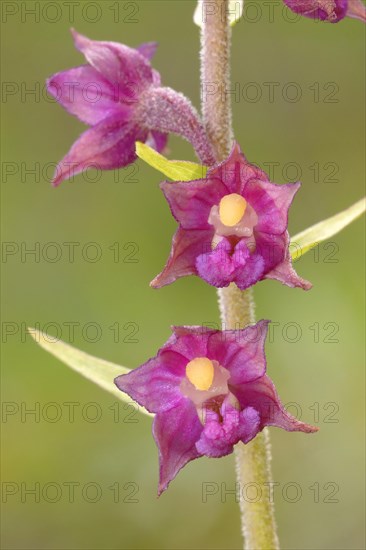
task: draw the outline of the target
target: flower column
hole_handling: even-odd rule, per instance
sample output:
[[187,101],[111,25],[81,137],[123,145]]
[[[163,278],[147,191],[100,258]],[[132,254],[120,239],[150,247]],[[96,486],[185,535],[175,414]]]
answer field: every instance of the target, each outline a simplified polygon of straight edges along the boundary
[[[202,11],[201,56],[201,88],[203,119],[217,162],[222,161],[229,155],[233,140],[232,120],[230,94],[225,92],[230,89],[230,60],[231,30],[228,18],[228,0],[204,0]],[[262,498],[256,503],[247,503],[242,494],[240,501],[242,528],[246,550],[275,550],[279,548],[273,505],[262,491]],[[271,471],[270,464],[271,456],[268,430],[265,428],[252,442],[246,445],[239,443],[235,447],[237,477],[241,489],[246,483],[255,482],[262,489],[271,481]],[[255,322],[253,293],[251,289],[244,291],[239,290],[234,283],[229,286],[218,290],[219,305],[222,319],[226,329],[238,329]]]

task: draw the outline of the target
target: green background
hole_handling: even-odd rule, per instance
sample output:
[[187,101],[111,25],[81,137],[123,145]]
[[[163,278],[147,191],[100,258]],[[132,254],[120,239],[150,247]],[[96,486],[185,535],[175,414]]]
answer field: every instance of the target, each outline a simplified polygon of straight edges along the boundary
[[[138,161],[135,168],[116,172],[80,176],[54,190],[49,183],[53,163],[59,161],[83,129],[83,125],[42,93],[45,77],[83,62],[68,32],[70,25],[93,39],[116,40],[134,47],[144,41],[158,40],[160,45],[153,64],[162,74],[163,83],[185,93],[199,107],[199,32],[192,22],[194,1],[148,1],[136,2],[76,2],[73,22],[64,2],[30,2],[3,2],[3,80],[14,95],[3,95],[3,155],[2,210],[3,239],[15,254],[3,256],[3,427],[3,489],[14,488],[15,495],[3,493],[2,546],[7,549],[221,549],[241,548],[239,512],[232,493],[235,481],[233,455],[220,460],[201,459],[187,466],[160,499],[155,498],[158,475],[157,453],[150,431],[151,420],[119,405],[120,418],[116,418],[115,399],[83,379],[39,348],[24,332],[25,325],[38,326],[88,352],[129,367],[136,367],[154,354],[169,335],[170,324],[218,323],[215,290],[196,278],[186,278],[157,292],[147,285],[162,268],[167,257],[175,224],[158,186],[160,175]],[[267,348],[269,371],[290,411],[321,427],[318,435],[290,434],[271,428],[275,487],[274,498],[282,547],[286,549],[364,549],[364,463],[363,286],[364,264],[363,221],[359,220],[315,253],[310,253],[295,265],[300,274],[315,284],[310,293],[293,290],[271,281],[256,285],[257,318],[269,318],[277,324]],[[234,29],[232,76],[242,95],[233,105],[235,134],[248,158],[265,168],[267,162],[278,162],[273,179],[280,184],[298,177],[303,183],[290,214],[291,235],[351,205],[363,195],[364,159],[364,27],[360,21],[346,20],[334,26],[303,19],[290,23],[282,14],[282,2],[273,2],[275,18],[271,22],[267,2],[248,2],[246,16]],[[195,160],[190,145],[173,136],[169,142],[169,157]],[[282,92],[294,93],[293,82],[303,96],[296,102],[285,101]],[[66,243],[77,242],[74,262],[70,262]],[[98,262],[89,261],[96,249],[87,243],[96,243],[102,255]],[[75,402],[75,419],[71,423],[66,403]],[[25,492],[39,482],[40,499]],[[24,254],[24,248],[39,247],[40,257]],[[48,243],[57,243],[62,258],[52,263],[55,249]],[[69,497],[67,482],[76,482],[74,501]],[[268,97],[268,82],[276,83],[273,102]],[[120,245],[120,261],[116,262],[110,246]],[[203,499],[204,484],[217,493]],[[38,4],[39,18],[25,12]],[[25,172],[39,164],[39,177]],[[319,162],[319,182],[310,167]],[[39,406],[39,418],[25,412]],[[134,247],[138,247],[133,263],[127,261]],[[75,323],[74,339],[69,335],[69,323]],[[91,323],[96,323],[102,333],[98,339]],[[254,103],[254,86],[263,96]],[[135,326],[138,331],[130,343],[128,335]],[[339,171],[331,177],[335,162]],[[101,418],[91,422],[97,410]],[[23,93],[33,87],[35,95]],[[119,338],[113,331],[119,324]]]

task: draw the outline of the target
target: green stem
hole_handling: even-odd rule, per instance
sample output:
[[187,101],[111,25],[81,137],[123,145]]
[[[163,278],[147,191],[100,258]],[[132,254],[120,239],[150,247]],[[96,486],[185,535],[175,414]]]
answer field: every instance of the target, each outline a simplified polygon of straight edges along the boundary
[[[217,161],[221,161],[229,155],[233,140],[230,94],[225,92],[230,91],[230,60],[231,30],[228,19],[228,0],[203,0],[201,47],[201,86],[203,121]],[[242,530],[245,550],[278,550],[279,546],[273,504],[268,496],[272,479],[270,463],[271,455],[268,429],[264,429],[250,444],[238,443],[235,448],[237,480],[241,489],[248,483],[255,483],[262,497],[256,502],[249,502],[243,498],[243,490],[240,491],[240,503]],[[255,322],[253,290],[241,291],[233,283],[228,288],[219,289],[218,295],[221,319],[226,329],[239,329]]]

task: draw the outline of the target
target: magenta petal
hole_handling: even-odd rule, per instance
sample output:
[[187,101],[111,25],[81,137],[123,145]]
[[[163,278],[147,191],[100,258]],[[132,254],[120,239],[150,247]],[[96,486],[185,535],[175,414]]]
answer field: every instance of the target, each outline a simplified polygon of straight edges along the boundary
[[[284,0],[285,4],[294,12],[307,17],[315,19],[325,20],[332,23],[336,23],[345,17],[347,10],[348,0]],[[354,0],[350,0],[351,3]]]
[[255,232],[255,237],[256,245],[255,252],[261,256],[264,262],[264,273],[267,273],[284,261],[288,253],[289,237],[287,231],[280,235],[267,233]]
[[188,462],[201,456],[196,447],[196,443],[200,437],[203,428],[200,422],[195,408],[191,401],[187,399],[183,399],[179,405],[172,409],[156,416],[153,425],[153,434],[159,449],[160,479],[158,493],[159,495],[166,490],[169,484],[175,477],[178,473]]
[[361,20],[365,23],[366,21],[366,7],[363,1],[364,0],[351,0],[348,2],[348,6],[346,15],[349,17]]
[[180,389],[180,384],[182,379],[185,374],[185,368],[187,361],[180,354],[173,351],[163,351],[140,367],[116,378],[115,383],[120,390],[130,395],[132,399],[147,409],[150,413],[159,413],[170,409],[177,406],[183,398]]
[[266,361],[264,347],[269,321],[263,320],[254,325],[240,330],[233,330],[213,333],[210,337],[208,347],[209,357],[215,359],[225,368],[230,372],[229,385],[238,385],[253,381],[263,376],[266,371]]
[[142,93],[144,89],[152,83],[153,79],[152,70],[148,59],[141,53],[136,50],[115,42],[97,41],[91,40],[72,29],[75,46],[85,57],[90,64],[112,84],[120,86],[122,96],[126,98],[135,99]]
[[272,279],[280,281],[281,283],[293,288],[297,287],[306,290],[310,290],[312,287],[312,283],[298,276],[295,270],[293,269],[292,264],[290,259],[284,261],[280,264],[271,271],[265,275],[265,279]]
[[298,420],[286,412],[279,398],[274,385],[270,378],[265,375],[253,382],[249,382],[243,386],[230,386],[232,392],[238,398],[241,408],[252,407],[259,412],[261,422],[261,429],[265,426],[275,426],[283,429],[287,431],[300,431],[310,433],[318,431],[318,428],[302,422]]
[[158,288],[171,283],[177,279],[184,276],[196,274],[197,272],[195,264],[196,258],[205,250],[211,247],[211,243],[213,234],[213,230],[207,230],[187,231],[179,228],[173,238],[170,256],[164,270],[149,284],[154,288]]
[[211,332],[206,330],[202,327],[198,326],[190,327],[179,327],[173,326],[172,329],[176,338],[168,342],[164,349],[171,350],[182,355],[186,360],[185,366],[192,359],[196,357],[204,357],[208,356],[208,343]]
[[218,205],[222,197],[227,194],[227,190],[220,180],[212,178],[185,182],[162,182],[160,186],[168,202],[174,217],[181,225],[182,229],[207,229],[212,227],[208,222],[208,220],[212,206]]
[[[272,279],[280,281],[281,283],[293,288],[297,287],[306,290],[312,289],[312,284],[308,281],[298,276],[292,265],[292,261],[288,246],[289,246],[289,236],[287,232],[284,235],[285,239],[284,248],[284,253],[282,261],[274,262],[274,267],[267,272],[264,277],[266,279]],[[279,241],[274,244],[273,253],[275,255],[280,254],[281,242]],[[263,247],[263,235],[261,235],[261,242]]]
[[144,141],[147,133],[142,131],[137,124],[132,121],[126,124],[115,116],[111,116],[92,127],[82,134],[78,140],[74,143],[70,150],[64,158],[58,165],[56,169],[53,184],[56,186],[62,181],[71,177],[87,169],[92,167],[103,170],[119,168],[127,165],[131,163],[136,159],[135,146],[135,141]]
[[115,113],[122,118],[128,119],[130,112],[130,108],[121,104],[118,100],[118,94],[112,85],[97,71],[89,65],[85,65],[65,71],[60,72],[52,76],[47,82],[47,90],[68,112],[76,116],[83,122],[91,125],[95,125],[105,118],[110,116]]
[[137,51],[147,59],[151,61],[156,52],[158,46],[158,42],[147,42],[149,43],[144,43],[137,47]]
[[159,72],[157,70],[153,69],[152,70],[152,80],[153,86],[158,87],[162,86],[161,85],[161,76]]
[[243,195],[254,209],[258,217],[258,222],[256,226],[256,231],[274,234],[281,234],[287,230],[288,222],[288,212],[294,197],[301,185],[300,183],[277,185],[270,182],[255,180],[251,180],[245,187]]
[[209,179],[213,178],[218,179],[225,185],[229,193],[234,193],[243,194],[243,191],[248,181],[252,179],[268,181],[268,175],[258,167],[248,162],[241,150],[239,144],[235,142],[228,158],[221,163],[210,170],[207,175]]
[[154,149],[159,152],[161,152],[165,149],[168,139],[168,134],[163,133],[155,131],[151,131],[148,136],[146,143],[148,145]]

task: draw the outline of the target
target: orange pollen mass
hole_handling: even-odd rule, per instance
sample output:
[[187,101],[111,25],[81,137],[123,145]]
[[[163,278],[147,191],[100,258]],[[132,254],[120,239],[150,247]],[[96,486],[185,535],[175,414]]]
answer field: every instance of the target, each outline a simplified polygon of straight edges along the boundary
[[240,222],[244,215],[246,210],[247,202],[240,194],[233,193],[223,197],[219,204],[219,213],[220,221],[226,226],[232,227],[236,225]]
[[199,357],[192,360],[187,364],[186,369],[186,376],[189,381],[194,385],[196,389],[203,391],[209,390],[212,384],[214,376],[214,366],[211,360],[205,357]]

